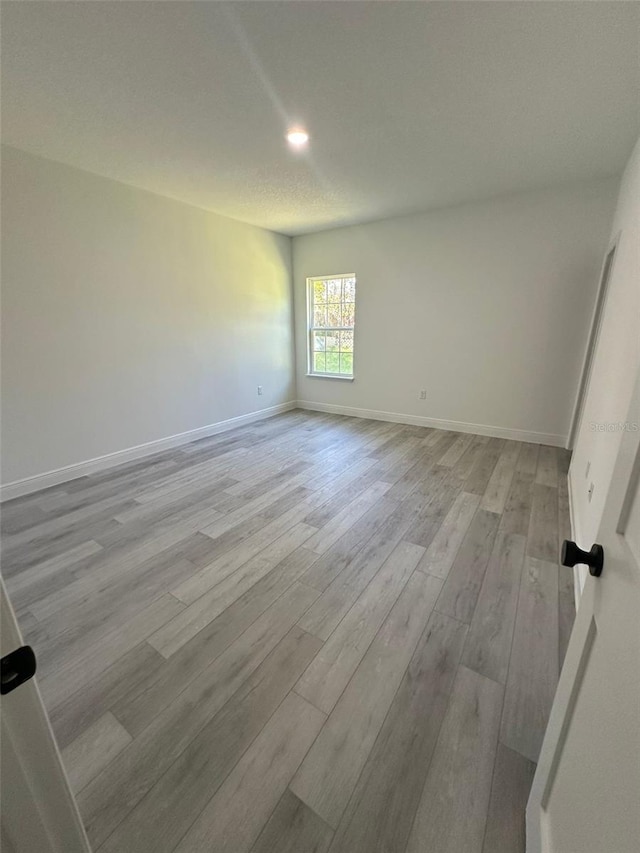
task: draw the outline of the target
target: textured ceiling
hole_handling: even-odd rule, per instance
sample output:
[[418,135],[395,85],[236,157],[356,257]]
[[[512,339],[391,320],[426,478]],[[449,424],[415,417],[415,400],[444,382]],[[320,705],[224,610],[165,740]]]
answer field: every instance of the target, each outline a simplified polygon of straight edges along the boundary
[[[3,2],[2,7],[2,137],[8,144],[254,224],[292,234],[620,172],[638,134],[640,3],[474,2],[184,2]],[[308,153],[295,155],[283,141],[288,124],[304,123],[312,137]]]

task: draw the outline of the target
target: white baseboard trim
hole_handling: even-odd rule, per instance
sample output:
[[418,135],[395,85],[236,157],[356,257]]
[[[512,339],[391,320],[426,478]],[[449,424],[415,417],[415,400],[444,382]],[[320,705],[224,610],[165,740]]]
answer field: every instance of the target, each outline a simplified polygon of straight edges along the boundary
[[499,427],[490,425],[444,420],[406,414],[356,408],[299,400],[296,405],[302,409],[369,419],[380,420],[475,434],[554,446],[565,447],[567,437],[563,435],[552,434]]
[[276,415],[296,408],[296,401],[291,401],[236,417],[118,451],[12,482],[0,486],[0,503],[16,498],[93,473],[169,449],[181,446],[200,439]]

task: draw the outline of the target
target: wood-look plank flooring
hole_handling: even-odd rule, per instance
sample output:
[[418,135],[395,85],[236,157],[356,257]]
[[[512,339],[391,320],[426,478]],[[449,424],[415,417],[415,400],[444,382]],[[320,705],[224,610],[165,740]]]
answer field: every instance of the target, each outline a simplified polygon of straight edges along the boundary
[[555,448],[377,421],[295,411],[5,503],[2,508],[2,570],[26,640],[34,646],[39,663],[38,681],[93,848],[101,853],[419,853],[521,853],[524,849],[524,808],[574,615],[571,573],[557,566],[560,541],[569,534],[566,476],[569,454]]

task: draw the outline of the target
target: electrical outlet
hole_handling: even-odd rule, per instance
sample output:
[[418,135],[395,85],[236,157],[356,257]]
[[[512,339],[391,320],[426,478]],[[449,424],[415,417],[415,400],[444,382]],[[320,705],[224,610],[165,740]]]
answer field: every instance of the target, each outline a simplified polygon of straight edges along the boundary
[[424,400],[426,400],[426,390],[421,390],[420,392],[419,399]]
[[592,481],[589,486],[588,493],[588,501],[591,502],[593,496],[594,490],[594,484]]
[[259,385],[257,387],[257,393],[260,397],[263,393],[263,386]]
[[590,460],[589,462],[588,460],[586,467],[585,474],[585,479],[588,478],[590,470],[591,464]]

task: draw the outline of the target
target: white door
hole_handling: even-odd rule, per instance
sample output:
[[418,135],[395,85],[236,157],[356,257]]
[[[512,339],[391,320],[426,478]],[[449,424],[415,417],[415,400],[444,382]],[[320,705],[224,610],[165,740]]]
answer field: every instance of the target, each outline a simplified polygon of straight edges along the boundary
[[[640,487],[640,377],[639,373],[597,538],[604,550],[604,567],[600,577],[587,577],[549,720],[527,808],[527,853],[638,853],[640,849]],[[593,543],[577,543],[587,551]]]
[[[60,757],[36,683],[32,678],[3,696],[1,701],[0,782],[0,842],[3,853],[90,853],[90,848]],[[0,578],[1,612],[1,635],[0,652],[3,657],[23,645],[23,641],[3,583]]]

